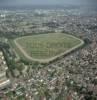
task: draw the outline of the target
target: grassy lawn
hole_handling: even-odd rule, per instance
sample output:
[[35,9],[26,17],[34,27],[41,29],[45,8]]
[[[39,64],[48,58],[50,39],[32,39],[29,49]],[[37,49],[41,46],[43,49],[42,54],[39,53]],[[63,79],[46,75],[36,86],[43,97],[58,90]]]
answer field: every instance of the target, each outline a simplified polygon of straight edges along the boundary
[[[55,56],[60,55],[60,54],[65,52],[80,44],[81,44],[81,40],[70,35],[69,35],[62,33],[54,33],[50,34],[44,34],[29,36],[21,37],[16,39],[15,42],[12,43],[12,46],[13,44],[17,52],[18,51],[17,53],[19,53],[19,55],[23,57],[24,55],[27,58],[28,55],[30,57],[28,58],[39,59],[37,60],[42,59],[49,59]],[[21,53],[23,54],[20,54]]]

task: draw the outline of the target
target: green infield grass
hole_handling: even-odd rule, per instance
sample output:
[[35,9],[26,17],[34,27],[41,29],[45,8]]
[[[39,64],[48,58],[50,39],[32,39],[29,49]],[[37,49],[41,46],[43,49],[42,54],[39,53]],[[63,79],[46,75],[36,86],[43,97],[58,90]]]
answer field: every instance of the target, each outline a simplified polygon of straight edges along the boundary
[[[60,56],[61,56],[77,48],[83,44],[83,41],[73,36],[62,33],[51,33],[49,34],[43,34],[28,36],[21,37],[14,40],[13,45],[16,45],[14,46],[16,49],[17,52],[18,50],[17,54],[19,51],[19,55],[21,55],[30,60],[34,61],[38,61],[42,62],[43,61],[45,62],[53,60]],[[23,54],[20,54],[21,53]]]

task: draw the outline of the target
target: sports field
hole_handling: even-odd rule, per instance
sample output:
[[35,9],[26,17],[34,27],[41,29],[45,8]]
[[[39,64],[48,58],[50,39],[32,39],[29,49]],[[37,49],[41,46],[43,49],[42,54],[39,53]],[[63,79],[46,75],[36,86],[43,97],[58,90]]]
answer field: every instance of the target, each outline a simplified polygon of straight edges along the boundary
[[54,59],[60,56],[65,54],[65,53],[74,49],[80,46],[81,44],[82,46],[82,40],[79,39],[70,35],[69,35],[62,33],[51,33],[49,34],[43,34],[30,36],[26,36],[18,38],[14,40],[14,43],[19,50],[27,59],[35,61],[41,61],[39,62],[45,61],[49,61]]

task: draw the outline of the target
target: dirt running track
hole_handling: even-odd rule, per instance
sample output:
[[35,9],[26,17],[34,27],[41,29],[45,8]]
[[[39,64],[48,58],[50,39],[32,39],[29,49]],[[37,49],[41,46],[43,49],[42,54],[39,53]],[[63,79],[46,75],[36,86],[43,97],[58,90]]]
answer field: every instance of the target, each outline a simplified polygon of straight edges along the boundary
[[57,58],[67,54],[73,51],[74,50],[75,50],[83,45],[84,45],[84,41],[71,35],[70,36],[76,39],[78,39],[82,42],[81,43],[74,47],[58,55],[48,59],[36,59],[27,54],[27,53],[17,41],[19,38],[15,39],[14,42],[17,47],[21,52],[22,54],[23,52],[23,54],[28,60],[32,61],[36,61],[40,63],[49,63],[49,62],[54,60],[57,59]]

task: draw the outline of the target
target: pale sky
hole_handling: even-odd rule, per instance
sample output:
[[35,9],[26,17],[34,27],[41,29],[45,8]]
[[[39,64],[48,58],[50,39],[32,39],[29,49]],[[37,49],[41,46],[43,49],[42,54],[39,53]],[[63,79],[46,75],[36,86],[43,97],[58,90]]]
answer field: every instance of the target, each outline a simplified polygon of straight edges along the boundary
[[64,5],[68,4],[77,5],[95,5],[93,4],[97,5],[97,0],[0,0],[0,6],[7,5],[57,5],[55,4],[60,5]]

